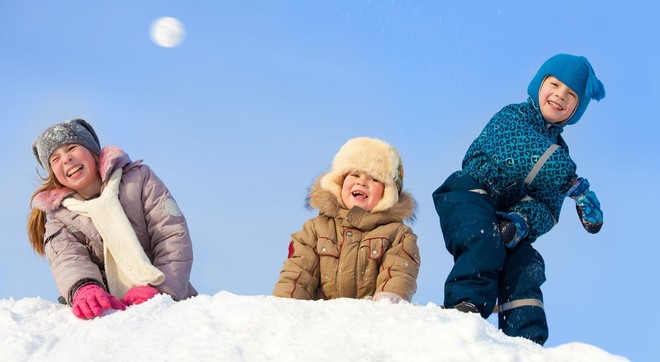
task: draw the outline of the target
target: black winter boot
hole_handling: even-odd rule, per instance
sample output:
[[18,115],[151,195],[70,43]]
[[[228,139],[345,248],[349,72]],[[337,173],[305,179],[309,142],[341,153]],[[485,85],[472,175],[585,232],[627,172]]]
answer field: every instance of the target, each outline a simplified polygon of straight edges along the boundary
[[454,309],[464,313],[480,313],[476,306],[472,303],[471,302],[463,301],[454,306]]

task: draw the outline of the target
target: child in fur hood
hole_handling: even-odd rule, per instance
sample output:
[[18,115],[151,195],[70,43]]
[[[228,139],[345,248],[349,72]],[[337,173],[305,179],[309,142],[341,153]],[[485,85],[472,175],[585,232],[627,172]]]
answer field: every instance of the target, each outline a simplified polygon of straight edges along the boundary
[[72,306],[74,315],[84,320],[100,316],[108,309],[123,310],[128,306],[141,303],[160,293],[169,294],[174,300],[182,300],[198,294],[189,281],[193,257],[191,241],[186,221],[166,187],[150,168],[139,161],[133,162],[120,148],[108,146],[101,149],[98,137],[90,124],[81,119],[74,119],[49,126],[33,143],[33,152],[38,162],[48,174],[31,198],[31,213],[27,224],[29,240],[36,253],[47,257],[62,301]]
[[387,299],[394,303],[404,300],[409,302],[416,290],[416,280],[419,270],[420,260],[416,234],[403,222],[414,220],[415,202],[410,194],[402,190],[403,182],[403,166],[397,150],[382,140],[364,137],[351,139],[343,145],[334,158],[331,170],[317,178],[311,187],[307,199],[308,206],[319,210],[319,215],[306,221],[300,231],[292,234],[288,254],[273,292],[274,296],[310,300],[344,298]]
[[558,54],[545,61],[528,86],[528,100],[523,103],[507,105],[494,115],[466,152],[461,170],[454,173],[432,194],[447,249],[453,256],[455,264],[445,282],[445,306],[462,311],[480,313],[485,319],[492,313],[497,301],[499,326],[506,335],[524,337],[542,345],[549,337],[541,287],[545,279],[545,265],[542,257],[532,244],[537,238],[551,230],[559,220],[562,204],[566,197],[574,198],[581,223],[588,232],[597,233],[602,226],[603,216],[598,199],[586,179],[577,176],[575,163],[561,134],[567,126],[578,122],[592,99],[601,100],[606,91],[586,58],[567,54]]

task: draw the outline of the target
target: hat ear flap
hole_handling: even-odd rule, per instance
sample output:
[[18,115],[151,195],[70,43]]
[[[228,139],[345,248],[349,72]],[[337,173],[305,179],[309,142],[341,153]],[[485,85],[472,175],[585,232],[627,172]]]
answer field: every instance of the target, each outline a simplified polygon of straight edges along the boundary
[[371,211],[373,213],[383,211],[385,211],[389,209],[398,202],[399,198],[399,192],[391,185],[384,187],[383,195],[381,199]]
[[320,185],[321,189],[328,191],[336,197],[340,205],[343,205],[343,201],[341,197],[341,191],[343,180],[340,181],[342,175],[336,172],[331,171],[320,177]]
[[397,172],[395,180],[395,182],[397,189],[398,193],[400,194],[403,188],[404,169],[402,161],[399,157],[399,164],[398,162]]

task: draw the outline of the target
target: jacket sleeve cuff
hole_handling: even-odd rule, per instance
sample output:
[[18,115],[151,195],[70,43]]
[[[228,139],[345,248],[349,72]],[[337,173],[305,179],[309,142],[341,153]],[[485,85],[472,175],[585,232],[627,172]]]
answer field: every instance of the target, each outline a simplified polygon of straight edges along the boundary
[[104,285],[96,280],[88,278],[84,279],[82,279],[73,285],[70,290],[68,294],[69,294],[67,300],[69,306],[73,306],[73,299],[77,291],[82,287],[89,284],[95,284],[107,291]]

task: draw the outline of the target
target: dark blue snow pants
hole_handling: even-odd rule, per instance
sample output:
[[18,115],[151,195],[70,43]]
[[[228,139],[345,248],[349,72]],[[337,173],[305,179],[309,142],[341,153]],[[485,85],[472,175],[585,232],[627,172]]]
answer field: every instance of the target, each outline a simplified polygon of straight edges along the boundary
[[[482,317],[488,318],[499,300],[500,309],[509,302],[529,300],[537,300],[542,303],[543,298],[540,287],[545,280],[545,265],[542,257],[533,247],[530,240],[523,240],[513,249],[506,249],[501,239],[498,220],[496,216],[497,206],[495,200],[486,194],[470,190],[485,190],[484,186],[468,175],[458,172],[451,175],[433,194],[434,204],[438,214],[447,250],[452,254],[455,263],[445,283],[445,306],[450,308],[463,301],[472,302],[479,310]],[[524,337],[542,345],[548,338],[547,320],[542,306],[524,305],[498,312],[499,327],[506,335]]]

